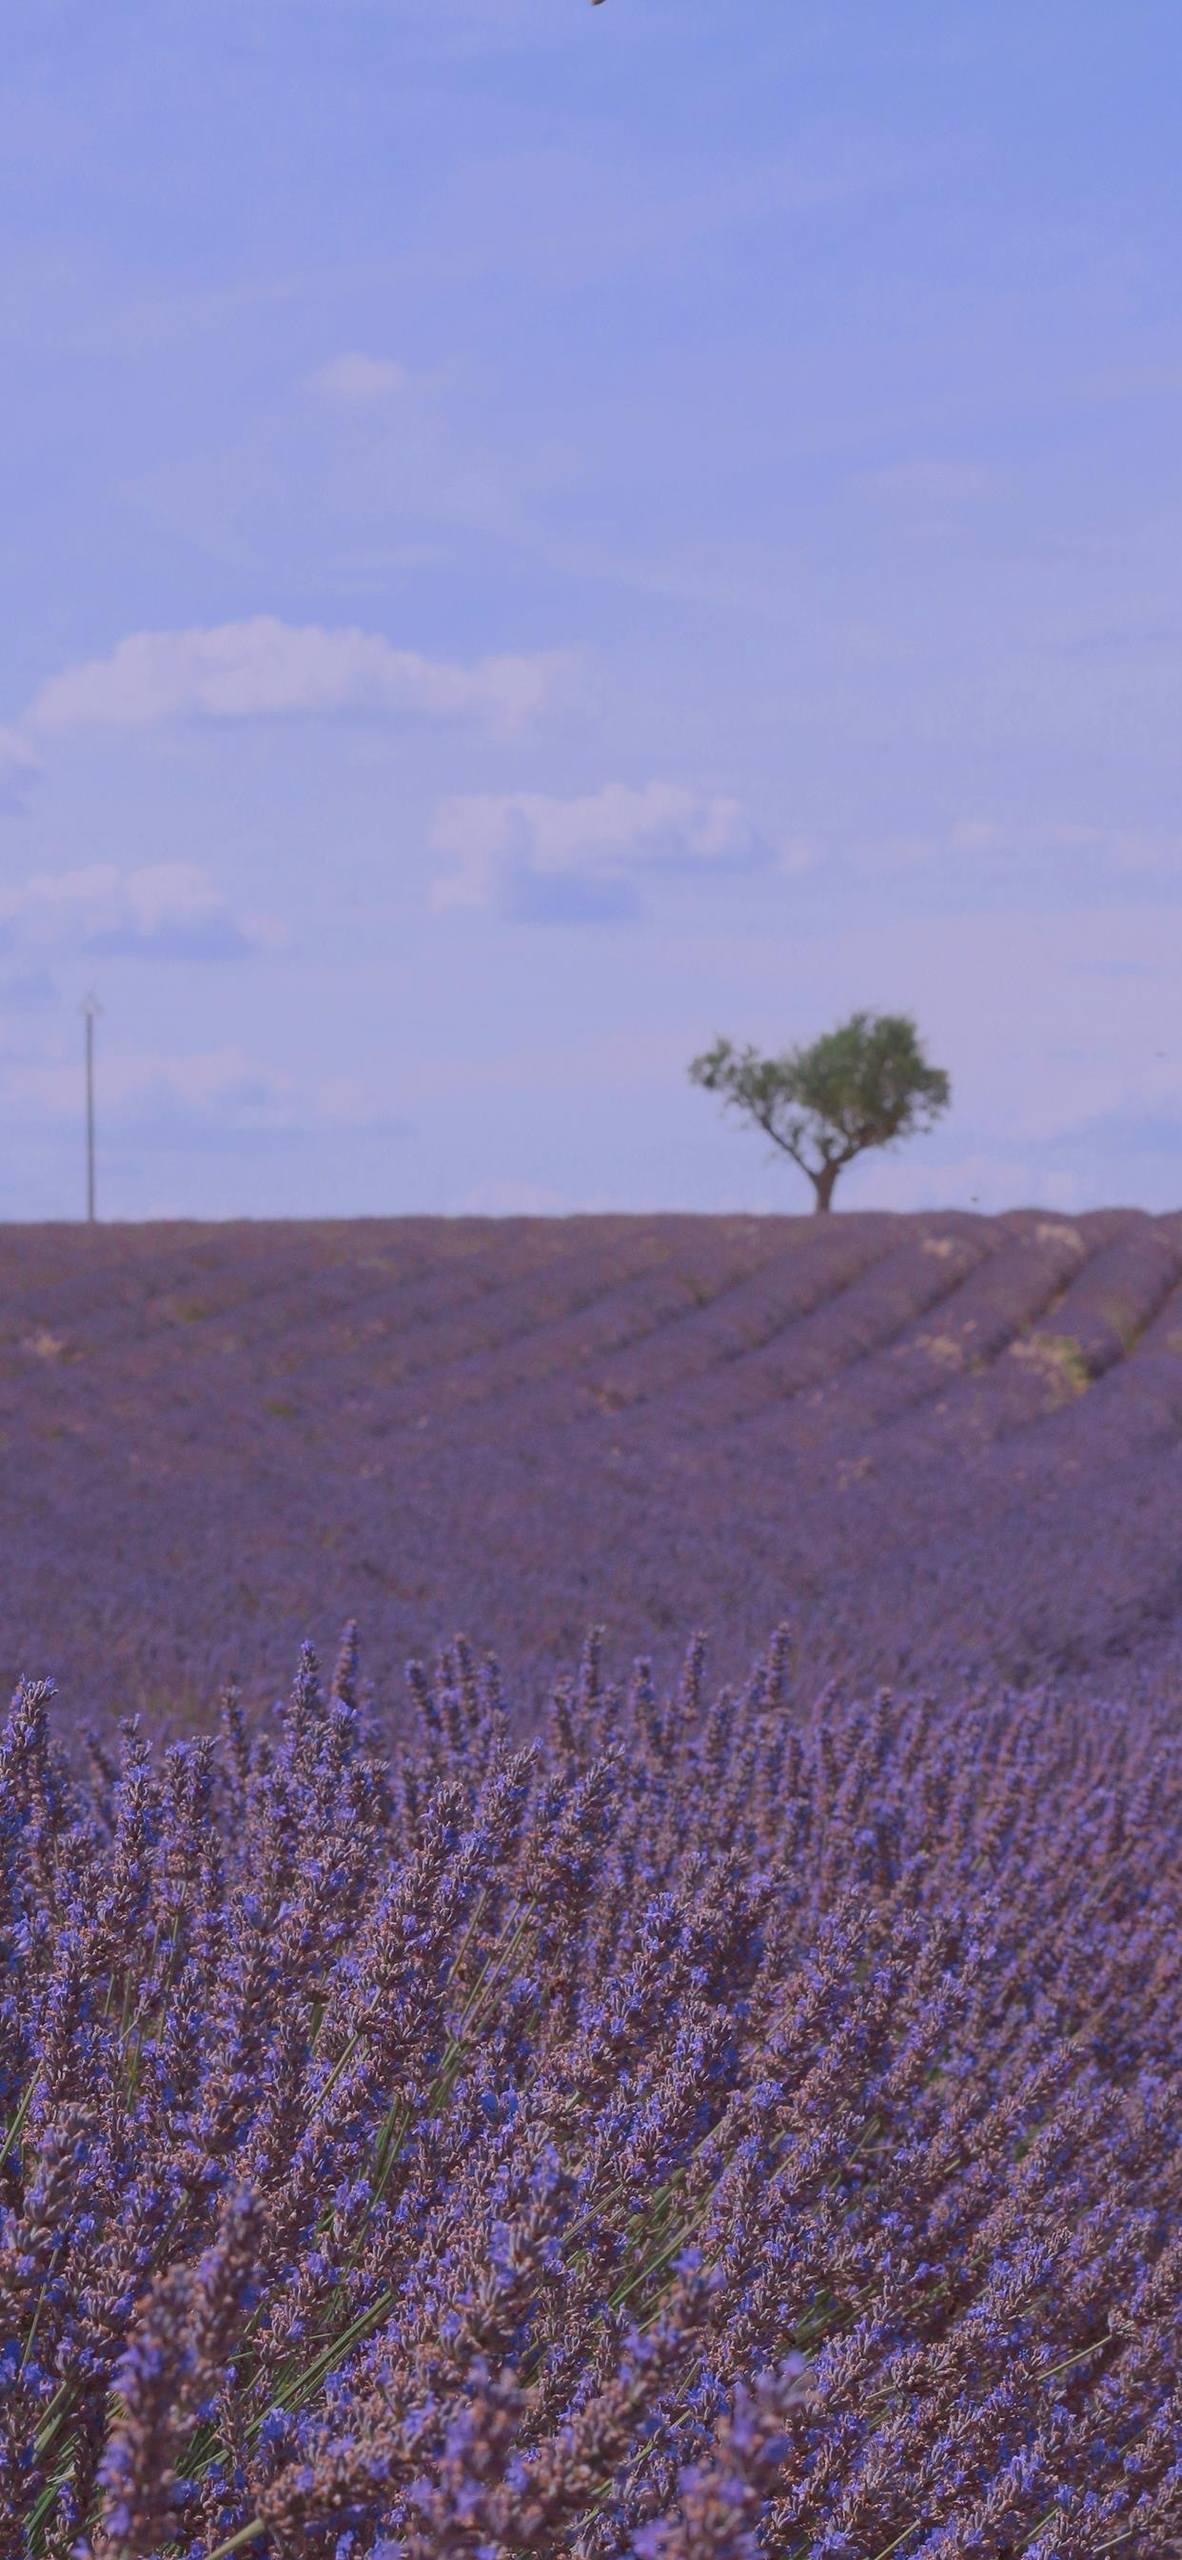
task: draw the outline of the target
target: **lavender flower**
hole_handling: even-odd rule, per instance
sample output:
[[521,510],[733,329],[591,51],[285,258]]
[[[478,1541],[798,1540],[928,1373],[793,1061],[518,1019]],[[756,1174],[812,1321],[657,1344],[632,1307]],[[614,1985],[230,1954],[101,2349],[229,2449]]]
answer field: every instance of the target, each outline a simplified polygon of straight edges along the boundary
[[432,1677],[416,1669],[399,1738],[382,1744],[350,1630],[327,1688],[309,1651],[278,1717],[226,1700],[219,1733],[158,1743],[137,1727],[74,1768],[55,1739],[46,1690],[22,1688],[0,1745],[0,2549],[24,2560],[376,2559],[817,2560],[1172,2552],[1182,2541],[1179,2477],[1182,1962],[1177,1910],[1182,1761],[1175,1718],[1146,1698],[1097,1712],[1066,1694],[799,1693],[784,1628],[743,1684],[706,1701],[700,1639],[666,1692],[647,1664],[618,1687],[595,1639],[525,1748],[496,1670],[457,1639]]

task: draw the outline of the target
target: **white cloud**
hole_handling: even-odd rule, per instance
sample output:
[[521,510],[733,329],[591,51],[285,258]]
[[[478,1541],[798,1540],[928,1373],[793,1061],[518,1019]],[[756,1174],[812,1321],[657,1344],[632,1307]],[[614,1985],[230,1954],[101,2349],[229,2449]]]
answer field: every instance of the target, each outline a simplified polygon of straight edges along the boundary
[[[149,1053],[119,1052],[104,1040],[100,1058],[103,1109],[121,1119],[164,1104],[201,1114],[227,1111],[265,1120],[283,1112],[290,1101],[291,1079],[264,1067],[237,1048],[229,1047],[177,1059]],[[35,1106],[50,1117],[74,1115],[77,1107],[77,1066],[72,1058],[29,1063],[8,1076],[7,1083],[9,1103]]]
[[224,959],[275,945],[284,938],[282,928],[267,918],[237,916],[205,871],[188,863],[154,864],[122,872],[110,863],[95,863],[64,872],[38,874],[0,893],[0,930],[8,943],[127,956],[185,959]]
[[[440,907],[505,907],[534,915],[623,912],[635,903],[635,875],[749,869],[770,861],[774,856],[741,801],[656,781],[640,787],[612,783],[589,795],[568,799],[537,793],[455,796],[439,805],[432,832],[434,848],[454,865],[436,884],[433,902]],[[799,845],[785,856],[789,864],[800,859]]]
[[1104,859],[1116,872],[1155,875],[1182,879],[1182,835],[1127,829],[1106,830],[1077,825],[1051,828],[1048,840],[1053,849],[1091,859]]
[[[173,1128],[248,1133],[382,1129],[393,1134],[406,1126],[361,1085],[334,1079],[304,1079],[270,1066],[234,1043],[180,1057],[154,1051],[118,1050],[108,1036],[100,1041],[99,1074],[104,1121],[113,1128],[167,1131]],[[78,1108],[78,1067],[74,1057],[11,1062],[1,1082],[5,1108],[11,1115],[73,1120]]]
[[392,360],[371,357],[361,353],[345,353],[320,367],[309,377],[308,386],[313,392],[343,407],[364,408],[384,404],[404,391],[412,380],[408,369]]
[[23,809],[30,789],[40,771],[38,760],[28,744],[16,729],[0,727],[0,811],[9,812]]
[[30,726],[43,733],[88,724],[136,728],[187,717],[234,720],[282,715],[357,712],[475,717],[499,731],[516,731],[536,715],[551,696],[567,662],[557,653],[490,656],[467,666],[397,649],[381,634],[357,629],[291,625],[265,614],[240,623],[178,631],[141,632],[127,637],[107,656],[71,667],[42,686],[26,715]]

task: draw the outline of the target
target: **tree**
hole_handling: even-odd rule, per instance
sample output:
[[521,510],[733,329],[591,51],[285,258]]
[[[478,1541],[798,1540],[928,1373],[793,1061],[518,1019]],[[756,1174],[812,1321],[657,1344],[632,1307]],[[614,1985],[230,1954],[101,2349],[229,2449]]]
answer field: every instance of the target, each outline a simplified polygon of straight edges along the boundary
[[[808,1175],[814,1187],[816,1213],[829,1212],[839,1171],[861,1153],[929,1128],[951,1100],[948,1075],[925,1061],[910,1017],[856,1012],[843,1024],[808,1047],[765,1058],[751,1045],[740,1050],[723,1037],[690,1064],[690,1077],[754,1123]],[[806,1147],[820,1160],[810,1163]]]

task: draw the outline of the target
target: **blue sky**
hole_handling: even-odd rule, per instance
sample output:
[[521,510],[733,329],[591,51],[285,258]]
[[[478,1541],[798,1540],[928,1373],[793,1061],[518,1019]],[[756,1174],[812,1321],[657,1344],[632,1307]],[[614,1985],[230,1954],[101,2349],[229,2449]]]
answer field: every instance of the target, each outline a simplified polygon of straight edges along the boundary
[[785,1047],[862,1008],[911,1012],[954,1097],[938,1130],[843,1177],[846,1206],[1179,1204],[1182,964],[1182,347],[1176,117],[1182,31],[1175,0],[992,0],[988,9],[860,0],[136,0],[29,0],[7,29],[0,76],[3,614],[0,656],[0,1216],[74,1216],[82,1200],[79,1002],[99,995],[100,1209],[110,1216],[808,1206],[807,1186],[686,1081],[686,1060],[719,1032]]

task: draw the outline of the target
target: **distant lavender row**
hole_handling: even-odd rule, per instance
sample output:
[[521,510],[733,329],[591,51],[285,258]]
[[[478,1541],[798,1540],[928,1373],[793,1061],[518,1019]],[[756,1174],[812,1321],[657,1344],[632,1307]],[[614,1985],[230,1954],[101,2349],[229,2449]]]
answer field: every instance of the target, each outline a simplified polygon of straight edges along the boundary
[[362,1613],[381,1678],[446,1625],[478,1625],[503,1654],[521,1698],[536,1701],[593,1612],[607,1606],[610,1645],[644,1640],[667,1669],[691,1614],[711,1624],[721,1664],[736,1670],[779,1615],[791,1612],[801,1678],[868,1685],[882,1677],[1112,1680],[1171,1685],[1182,1656],[1182,1219],[1116,1209],[1067,1220],[1034,1211],[778,1218],[367,1221],[194,1227],[0,1229],[0,1673],[45,1664],[98,1707],[197,1711],[221,1678],[238,1672],[254,1698],[266,1692],[277,1650]]
[[548,2560],[964,2560],[973,2555],[1145,2560],[1181,2547],[1182,1963],[1177,1890],[1182,1757],[1176,1714],[977,1694],[956,1704],[795,1698],[782,1634],[740,1694],[703,1695],[700,1647],[664,1698],[641,1663],[621,1696],[591,1643],[532,1746],[514,1748],[496,1669],[454,1646],[433,1681],[412,1673],[413,1729],[389,1757],[366,1718],[350,1630],[326,1698],[306,1655],[290,1702],[259,1736],[228,1698],[218,1734],[157,1752],[128,1729],[117,1766],[95,1736],[90,1779],[70,1777],[37,1686],[21,1690],[0,1750],[0,2380],[0,2548],[26,2560],[228,2560]]

